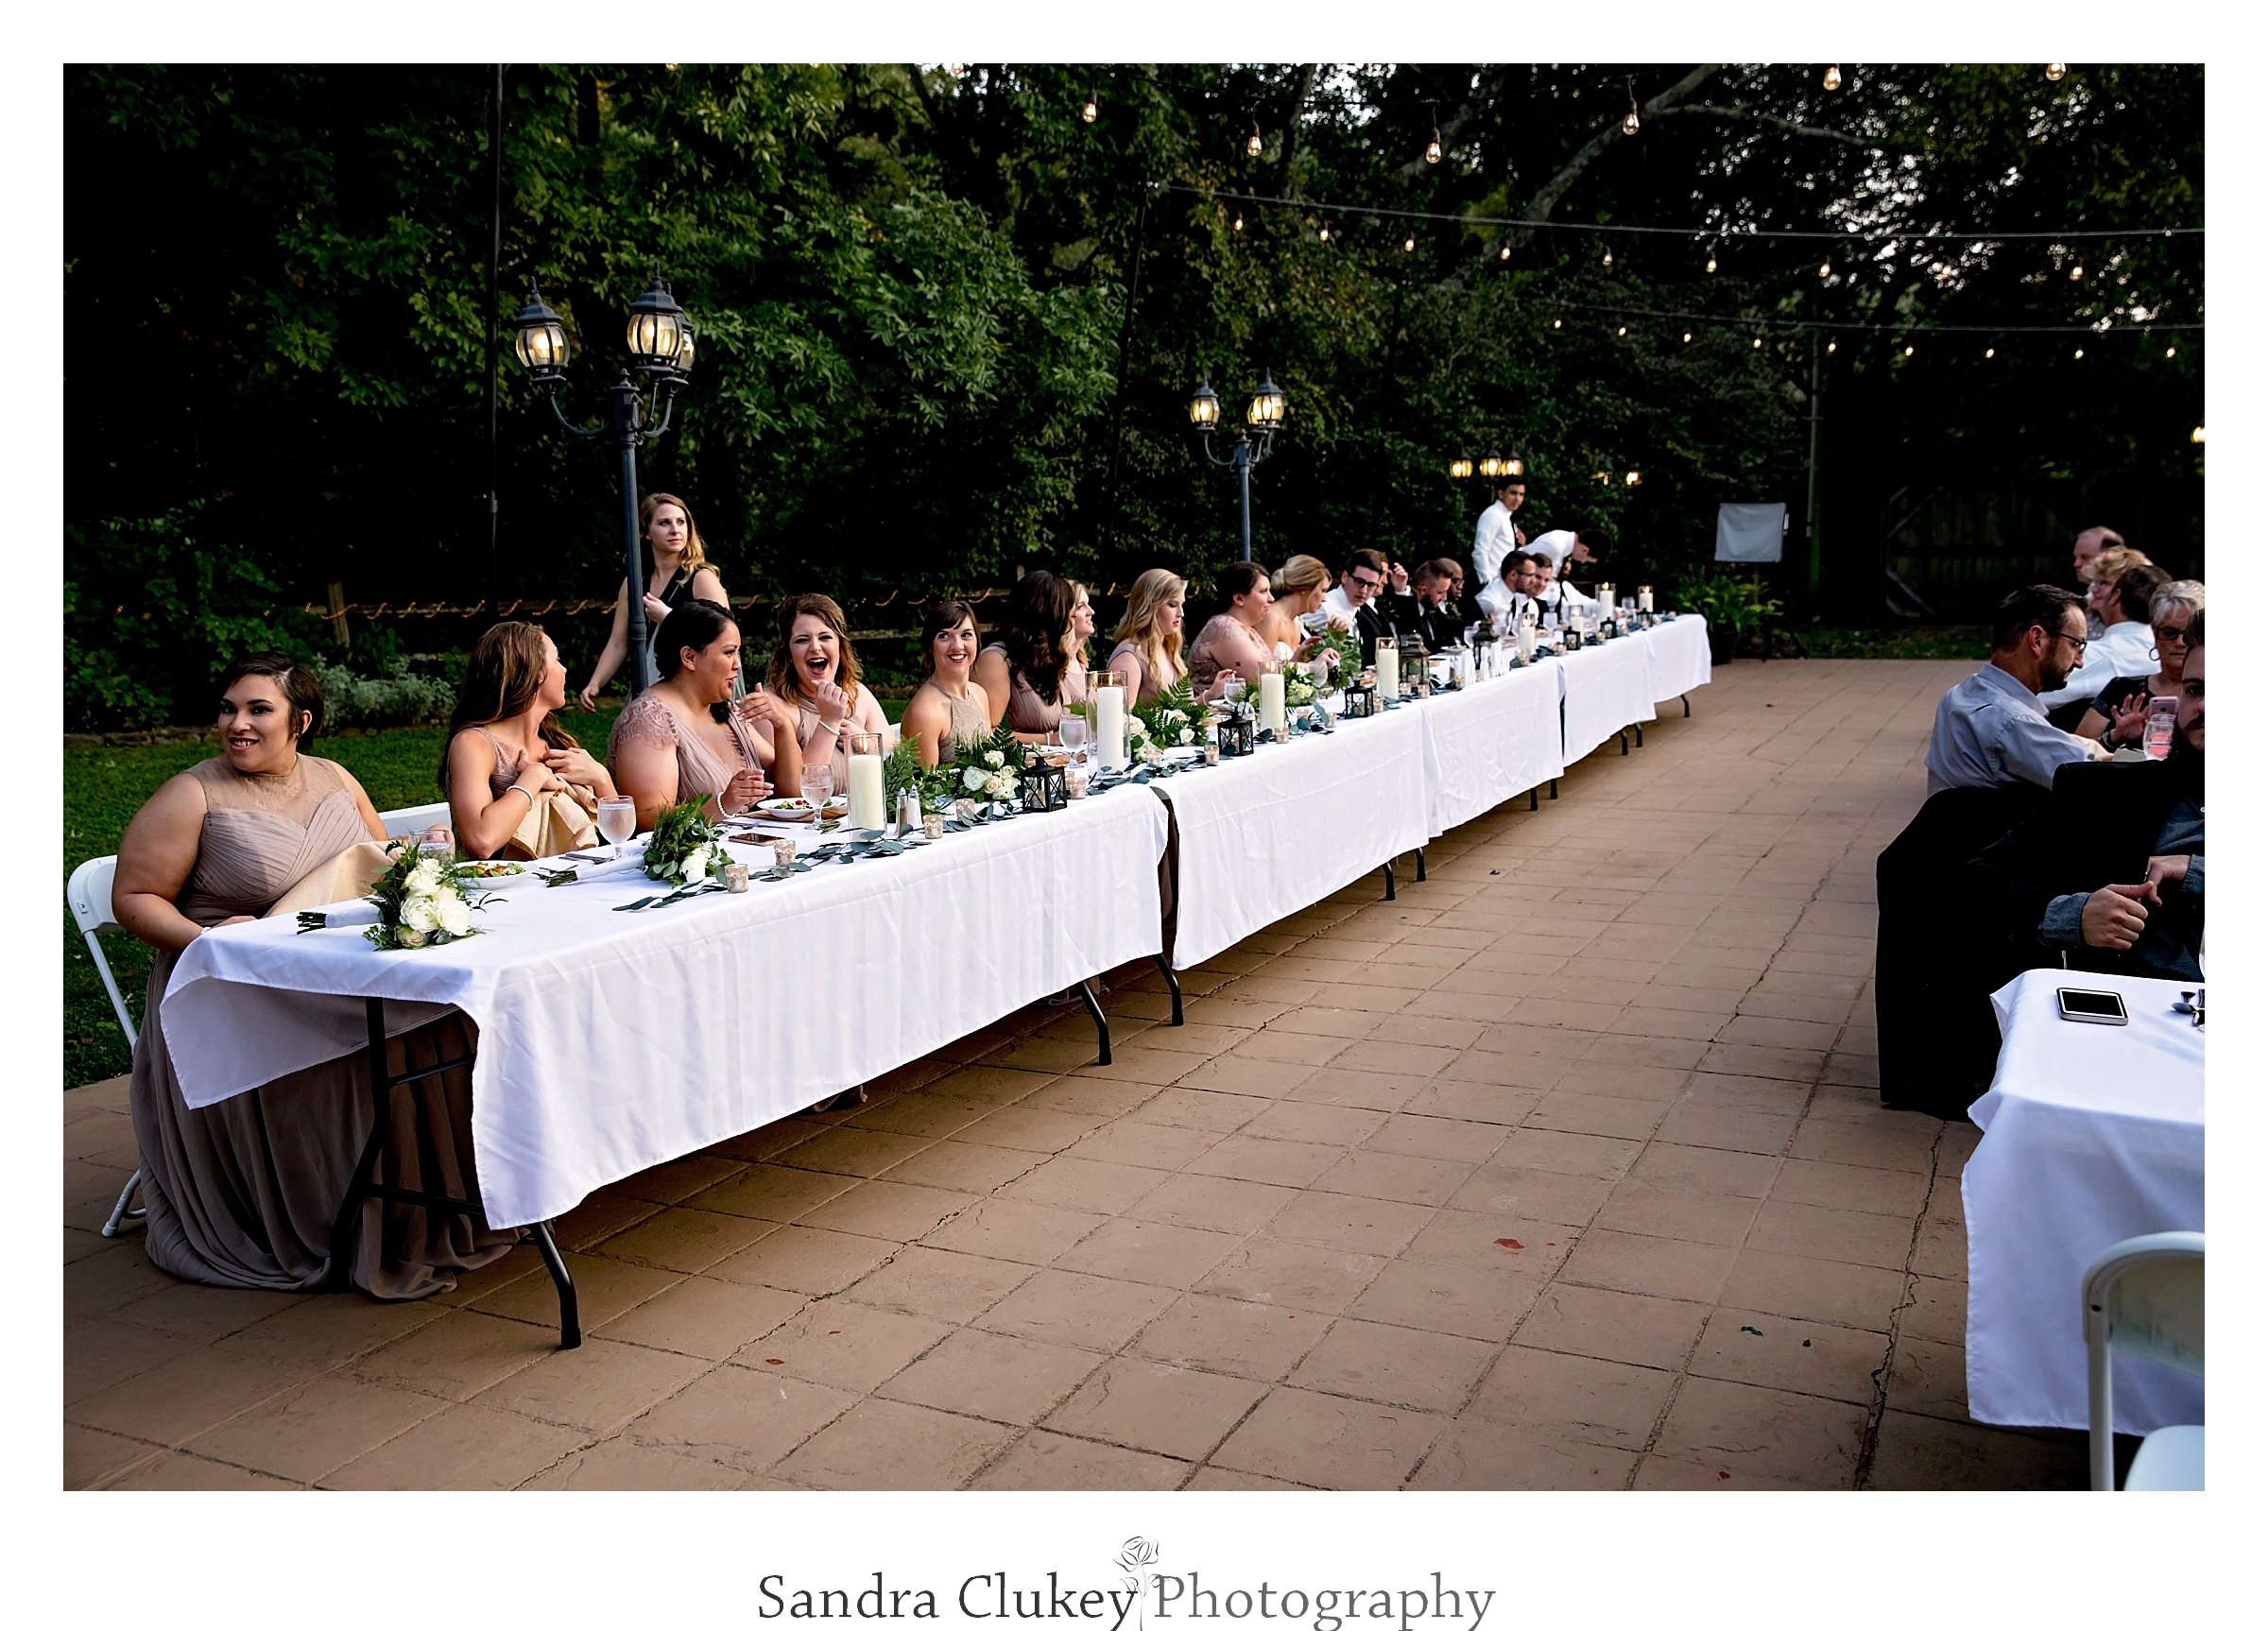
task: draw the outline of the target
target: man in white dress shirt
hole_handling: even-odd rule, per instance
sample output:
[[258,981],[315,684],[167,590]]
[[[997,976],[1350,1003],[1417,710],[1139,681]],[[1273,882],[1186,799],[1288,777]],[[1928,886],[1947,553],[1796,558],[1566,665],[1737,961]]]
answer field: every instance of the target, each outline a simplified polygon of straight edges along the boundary
[[1509,634],[1520,609],[1529,603],[1528,586],[1534,567],[1532,558],[1525,552],[1512,551],[1505,554],[1499,565],[1498,575],[1485,587],[1477,600],[1483,613],[1489,618],[1493,631],[1500,637]]
[[2157,672],[2160,664],[2149,618],[2150,600],[2171,576],[2161,569],[2146,563],[2128,567],[2109,583],[2109,592],[2093,597],[2105,629],[2103,635],[2089,643],[2085,666],[2058,688],[2043,693],[2038,700],[2050,712],[2075,702],[2090,702],[2112,678],[2144,677]]
[[1326,594],[1322,609],[1332,615],[1333,622],[1347,628],[1354,627],[1362,609],[1376,599],[1386,587],[1389,563],[1381,552],[1370,549],[1357,549],[1349,556],[1337,584]]
[[1502,561],[1506,554],[1527,548],[1526,538],[1511,518],[1525,501],[1524,476],[1507,475],[1500,479],[1496,499],[1482,513],[1477,524],[1472,553],[1476,584],[1485,587],[1499,582]]
[[1560,529],[1550,531],[1537,537],[1528,545],[1530,553],[1542,553],[1550,558],[1555,575],[1563,572],[1570,562],[1592,562],[1595,558],[1580,532]]

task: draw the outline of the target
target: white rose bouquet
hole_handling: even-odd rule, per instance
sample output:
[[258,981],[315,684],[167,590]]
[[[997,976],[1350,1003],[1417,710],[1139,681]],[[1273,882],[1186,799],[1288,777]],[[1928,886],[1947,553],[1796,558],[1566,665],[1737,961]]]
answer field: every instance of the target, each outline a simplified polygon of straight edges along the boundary
[[411,839],[395,839],[386,847],[393,861],[372,887],[379,905],[379,921],[364,931],[367,938],[382,949],[415,949],[446,944],[479,932],[471,924],[472,908],[453,870],[438,857],[421,853]]
[[720,874],[728,862],[720,829],[702,815],[703,800],[688,800],[663,812],[656,822],[644,852],[644,865],[646,876],[658,882],[696,884]]

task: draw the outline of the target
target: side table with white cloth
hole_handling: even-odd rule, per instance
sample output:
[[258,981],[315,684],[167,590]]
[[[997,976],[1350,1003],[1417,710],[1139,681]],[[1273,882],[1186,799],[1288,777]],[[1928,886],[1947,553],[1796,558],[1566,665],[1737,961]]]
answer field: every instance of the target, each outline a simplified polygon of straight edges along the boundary
[[1430,699],[1422,705],[1429,793],[1428,837],[1440,835],[1525,791],[1533,801],[1536,789],[1563,771],[1559,717],[1560,677],[1557,663],[1543,661]]
[[[961,833],[894,857],[828,864],[784,880],[632,912],[616,909],[661,893],[631,856],[553,889],[535,883],[496,892],[475,919],[481,933],[443,947],[382,952],[362,936],[371,909],[359,901],[333,910],[331,926],[304,934],[287,918],[209,930],[184,953],[162,1002],[183,1096],[193,1107],[214,1104],[455,1006],[478,1026],[472,1127],[482,1210],[492,1228],[540,1227],[602,1186],[772,1122],[925,1055],[1040,998],[1161,949],[1158,886],[1168,819],[1155,799],[1106,797]],[[571,1288],[547,1249],[570,1317]]]
[[1687,612],[1658,623],[1639,636],[1649,659],[1651,700],[1658,706],[1674,698],[1685,700],[1685,713],[1691,715],[1689,691],[1710,683],[1712,665],[1706,617]]
[[[2185,987],[2171,981],[2034,969],[1993,994],[2004,1039],[1994,1084],[1968,1112],[1985,1133],[1963,1172],[1962,1195],[1968,1238],[1967,1390],[1970,1416],[1992,1425],[2088,1429],[2088,1353],[2080,1294],[2086,1269],[2104,1249],[2137,1235],[2204,1228],[2205,1084],[2203,1030],[2173,1006]],[[2155,1363],[2121,1355],[2115,1373],[2116,1431],[2132,1434],[2204,1420],[2203,1380]],[[2117,991],[2129,1014],[2124,1026],[2073,1022],[2058,1017],[2057,987]]]
[[1652,659],[1649,652],[1649,631],[1593,644],[1587,641],[1582,649],[1565,654],[1553,664],[1560,671],[1564,704],[1562,757],[1568,765],[1575,764],[1608,739],[1619,737],[1626,727],[1640,726],[1656,718]]

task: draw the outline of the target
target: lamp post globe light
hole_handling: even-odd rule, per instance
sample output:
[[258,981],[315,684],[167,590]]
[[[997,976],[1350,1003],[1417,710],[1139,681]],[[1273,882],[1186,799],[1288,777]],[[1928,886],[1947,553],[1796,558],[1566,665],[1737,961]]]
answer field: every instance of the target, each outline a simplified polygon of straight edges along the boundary
[[558,403],[558,388],[566,383],[567,337],[559,318],[542,300],[531,276],[527,304],[515,320],[514,350],[530,381],[543,391],[561,427],[576,438],[600,439],[619,453],[622,502],[629,686],[634,696],[650,682],[636,465],[636,449],[668,432],[677,393],[689,379],[694,354],[693,326],[662,279],[657,265],[652,284],[630,306],[627,335],[627,364],[605,393],[603,423],[587,429],[569,421]]
[[1236,427],[1226,455],[1213,452],[1212,436],[1220,427],[1221,404],[1207,377],[1202,377],[1189,400],[1187,410],[1190,423],[1200,435],[1204,454],[1210,462],[1237,471],[1240,492],[1240,560],[1251,559],[1250,470],[1270,455],[1274,433],[1280,426],[1287,408],[1285,393],[1273,382],[1271,372],[1263,369],[1263,379],[1246,403],[1244,425]]

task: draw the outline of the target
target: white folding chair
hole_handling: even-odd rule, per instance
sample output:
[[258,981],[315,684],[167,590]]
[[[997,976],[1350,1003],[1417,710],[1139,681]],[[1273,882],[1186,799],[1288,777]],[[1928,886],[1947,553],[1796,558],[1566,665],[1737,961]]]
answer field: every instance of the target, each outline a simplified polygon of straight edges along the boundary
[[885,735],[885,754],[895,752],[901,742],[901,725],[893,723],[886,726]]
[[389,837],[415,837],[436,824],[448,825],[451,819],[450,807],[446,800],[379,813],[381,821]]
[[[73,871],[66,884],[67,903],[97,970],[130,1048],[138,1041],[138,1033],[98,937],[102,932],[121,929],[113,915],[112,887],[117,857],[110,855],[89,859]],[[100,1231],[104,1237],[114,1237],[123,1222],[144,1219],[146,1210],[130,1207],[143,1176],[138,1167],[123,1187],[110,1217]]]
[[[2083,1304],[2088,1364],[2090,1488],[2114,1490],[2112,1368],[2114,1352],[2137,1354],[2202,1377],[2205,1369],[2205,1236],[2202,1232],[2174,1231],[2133,1237],[2109,1247],[2089,1265],[2083,1279]],[[2204,1486],[2204,1428],[2198,1424],[2162,1427],[2146,1434],[2129,1468],[2125,1490],[2202,1490]]]

